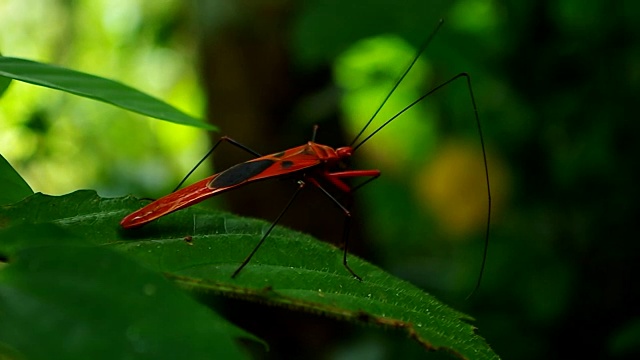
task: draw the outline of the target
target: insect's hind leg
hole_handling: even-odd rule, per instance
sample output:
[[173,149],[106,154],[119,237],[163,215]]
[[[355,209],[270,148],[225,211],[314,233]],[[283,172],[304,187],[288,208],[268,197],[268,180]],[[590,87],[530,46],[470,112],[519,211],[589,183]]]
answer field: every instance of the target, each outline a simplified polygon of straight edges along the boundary
[[234,278],[238,275],[241,270],[246,266],[257,251],[269,235],[270,233],[278,223],[286,212],[290,207],[297,196],[306,184],[304,181],[298,181],[298,187],[292,196],[289,201],[270,226],[258,243],[251,252],[244,260],[241,264],[234,272],[231,277]]
[[227,142],[257,157],[263,156],[262,155],[246,146],[235,140],[226,136],[222,136],[214,145],[205,155],[189,172],[180,182],[173,191],[173,192],[177,191],[192,174],[196,170],[216,149],[222,142]]

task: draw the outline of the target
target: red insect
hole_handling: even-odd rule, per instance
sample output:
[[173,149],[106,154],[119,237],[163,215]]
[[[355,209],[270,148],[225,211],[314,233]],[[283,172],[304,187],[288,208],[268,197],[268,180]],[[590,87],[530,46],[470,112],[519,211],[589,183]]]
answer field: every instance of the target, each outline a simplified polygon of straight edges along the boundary
[[[356,150],[380,130],[417,103],[457,79],[466,78],[478,129],[484,158],[489,205],[484,254],[478,284],[481,278],[485,263],[489,232],[491,201],[488,172],[483,138],[469,74],[461,73],[436,87],[407,106],[358,143],[354,145],[413,66],[442,24],[442,20],[438,26],[419,50],[412,62],[402,75],[374,114],[349,146],[334,148],[314,142],[318,126],[314,127],[312,139],[303,145],[277,153],[263,156],[230,138],[222,137],[196,167],[217,148],[220,143],[228,142],[252,154],[257,158],[236,165],[159,199],[125,217],[121,222],[123,228],[133,228],[147,223],[172,212],[190,206],[220,193],[257,181],[293,175],[298,177],[298,189],[252,251],[233,274],[233,278],[244,268],[292,203],[297,195],[307,183],[316,186],[344,212],[345,217],[343,265],[357,279],[362,280],[349,266],[347,262],[348,237],[351,212],[321,184],[328,184],[343,193],[349,194],[381,175],[379,170],[338,170],[343,161],[352,156]],[[352,188],[343,179],[359,177],[369,177],[366,181]]]
[[[140,226],[170,213],[197,203],[215,195],[255,181],[262,180],[300,173],[303,179],[298,181],[299,187],[283,211],[272,225],[252,252],[238,269],[234,272],[233,277],[245,266],[271,231],[302,188],[306,185],[306,181],[318,187],[343,210],[348,219],[351,213],[317,181],[322,178],[344,193],[350,193],[353,189],[341,179],[355,177],[371,177],[369,181],[380,175],[380,170],[366,170],[332,171],[343,160],[351,156],[353,151],[353,147],[343,147],[335,149],[328,146],[316,143],[312,140],[306,144],[274,154],[263,156],[234,166],[222,172],[211,176],[159,199],[125,217],[121,222],[121,227],[130,228]],[[227,141],[244,149],[246,148],[228,137],[223,137],[215,145],[211,152],[223,141]],[[343,263],[353,276],[361,280],[359,276],[355,274],[346,263],[346,243]],[[314,127],[314,139],[317,127]]]

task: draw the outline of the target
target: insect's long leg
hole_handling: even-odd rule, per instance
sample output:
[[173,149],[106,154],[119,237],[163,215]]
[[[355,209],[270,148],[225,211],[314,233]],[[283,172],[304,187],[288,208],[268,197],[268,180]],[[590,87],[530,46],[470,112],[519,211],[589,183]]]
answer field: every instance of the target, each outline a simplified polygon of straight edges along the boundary
[[309,178],[310,182],[319,189],[331,200],[342,210],[345,215],[345,221],[343,231],[343,237],[342,242],[344,247],[343,252],[343,265],[357,280],[362,281],[362,278],[355,273],[350,267],[347,260],[348,246],[348,242],[350,230],[351,220],[352,215],[350,210],[345,206],[322,186],[317,180],[313,178]]
[[226,136],[221,137],[207,153],[189,172],[180,182],[172,192],[177,191],[197,168],[209,157],[222,142],[227,142],[257,157],[263,156],[262,155],[246,146],[233,139]]
[[235,270],[231,277],[234,278],[238,275],[241,270],[246,266],[273,229],[278,223],[287,210],[288,210],[299,193],[303,189],[306,184],[304,181],[298,181],[298,187],[292,196],[289,201],[283,209],[272,223],[261,239],[251,252],[244,260],[240,266]]
[[471,82],[471,78],[468,73],[463,72],[440,84],[408,105],[388,120],[352,148],[354,152],[367,141],[383,128],[412,107],[432,94],[458,79],[462,78],[466,78],[467,84],[477,126],[483,158],[487,191],[488,206],[487,215],[487,225],[485,235],[485,242],[480,272],[475,286],[469,297],[479,288],[484,271],[488,249],[490,230],[491,211],[492,203],[488,166],[483,133],[473,92]]
[[361,188],[372,181],[378,178],[381,174],[379,170],[350,170],[348,171],[336,172],[324,174],[326,178],[339,188],[342,188],[342,184],[347,187],[349,186],[340,179],[344,178],[357,177],[368,177],[370,178],[360,184],[349,188],[349,193],[352,193],[357,190]]
[[[357,190],[363,187],[379,177],[381,175],[379,170],[356,170],[352,171],[349,171],[326,174],[330,176],[337,175],[337,179],[334,179],[334,181],[338,180],[346,186],[349,186],[340,180],[340,178],[349,177],[369,177],[368,179],[359,184],[355,186],[351,187],[349,192],[344,194],[351,195]],[[349,224],[345,224],[345,228],[349,226]],[[348,238],[348,234],[347,236],[343,236],[344,238]]]
[[345,221],[343,227],[343,242],[344,246],[343,253],[343,265],[357,280],[362,281],[362,278],[355,273],[350,267],[347,262],[348,243],[351,226],[351,221],[352,217],[349,211],[349,214],[345,213]]
[[352,188],[352,193],[368,184],[379,177],[380,175],[378,174],[377,176],[371,177],[365,181],[353,187]]

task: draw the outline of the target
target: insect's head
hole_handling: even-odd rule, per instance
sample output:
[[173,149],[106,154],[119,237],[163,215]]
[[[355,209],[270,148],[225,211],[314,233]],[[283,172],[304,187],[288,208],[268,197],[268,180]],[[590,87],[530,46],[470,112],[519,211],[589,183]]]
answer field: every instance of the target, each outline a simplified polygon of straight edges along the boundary
[[346,147],[341,147],[336,149],[336,153],[340,159],[345,159],[351,157],[353,153],[353,148],[350,146],[344,146]]

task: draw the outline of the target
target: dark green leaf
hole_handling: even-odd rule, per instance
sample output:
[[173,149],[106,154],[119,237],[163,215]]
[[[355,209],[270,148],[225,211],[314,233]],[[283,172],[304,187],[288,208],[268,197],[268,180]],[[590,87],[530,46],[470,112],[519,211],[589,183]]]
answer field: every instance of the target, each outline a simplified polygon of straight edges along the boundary
[[218,293],[327,315],[356,322],[373,324],[401,329],[428,349],[445,349],[463,358],[492,359],[498,358],[481,337],[474,333],[474,327],[463,321],[471,318],[450,308],[414,286],[391,276],[378,268],[354,256],[348,258],[354,271],[364,278],[363,283],[356,280],[342,267],[342,250],[299,233],[277,227],[249,264],[235,280],[229,277],[255,245],[269,225],[263,221],[241,218],[224,213],[191,208],[171,214],[137,230],[125,231],[119,227],[119,222],[127,213],[140,207],[142,203],[132,198],[101,199],[92,192],[81,191],[63,197],[33,196],[20,203],[0,208],[0,224],[12,226],[29,221],[37,223],[54,222],[96,244],[126,252],[149,268],[160,271],[185,286],[209,290]]
[[11,83],[12,80],[13,79],[2,76],[0,76],[0,99],[2,96],[6,91]]
[[[0,353],[16,358],[39,359],[63,358],[68,359],[118,359],[131,358],[164,359],[244,358],[242,352],[234,343],[234,338],[251,336],[232,325],[192,299],[158,274],[140,266],[131,259],[107,248],[86,246],[89,242],[85,239],[75,237],[59,227],[49,224],[15,226],[0,232],[4,252],[9,255],[9,261],[0,272]],[[5,249],[5,239],[11,239],[14,244],[21,244],[22,248]]]
[[214,130],[213,126],[198,120],[180,111],[164,102],[121,83],[111,80],[69,69],[18,58],[0,57],[0,75],[9,78],[68,92],[74,94],[112,104],[122,108],[148,116],[176,123]]
[[30,187],[26,182],[13,168],[4,157],[0,153],[0,205],[16,202],[28,196],[34,194]]

